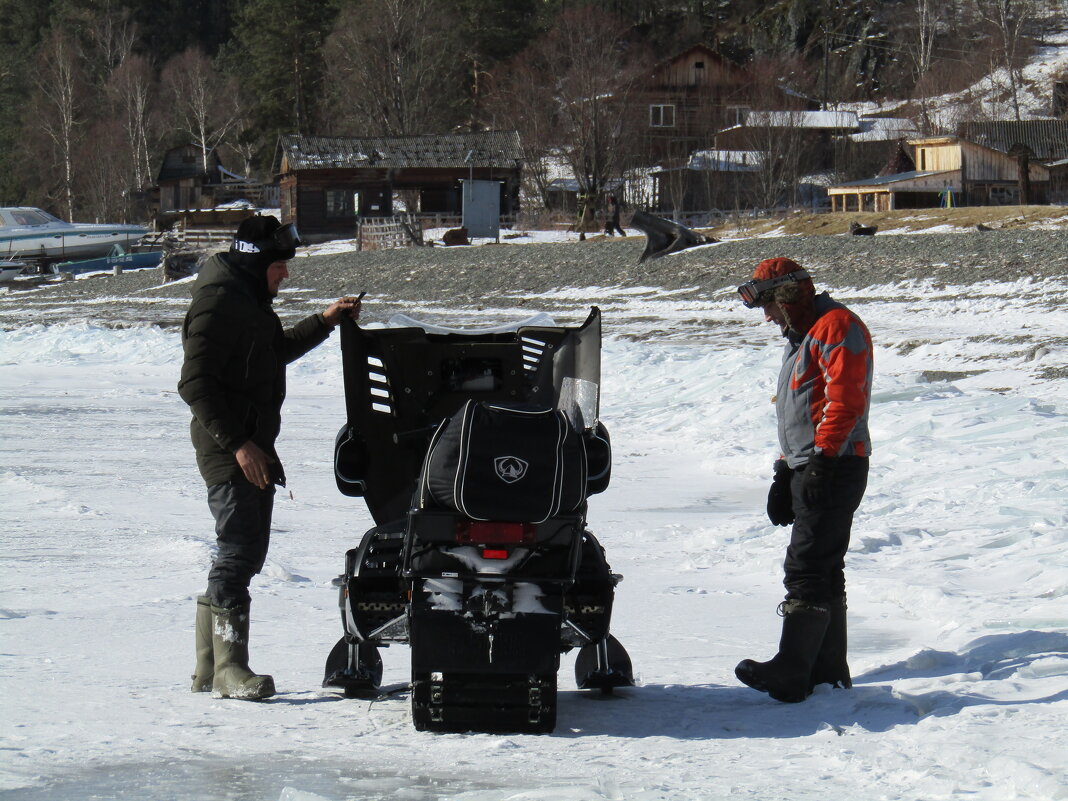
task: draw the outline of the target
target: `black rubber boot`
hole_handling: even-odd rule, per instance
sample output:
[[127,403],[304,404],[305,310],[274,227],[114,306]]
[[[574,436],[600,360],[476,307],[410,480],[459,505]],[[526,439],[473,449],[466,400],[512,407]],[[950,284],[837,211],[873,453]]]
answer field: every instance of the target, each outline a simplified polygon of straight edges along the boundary
[[247,700],[260,700],[275,695],[275,686],[272,676],[253,673],[248,665],[249,605],[231,608],[210,607],[214,622],[212,627],[214,663],[213,694],[220,697]]
[[784,620],[778,653],[769,662],[742,660],[735,669],[735,674],[740,681],[756,690],[766,692],[777,701],[793,703],[802,701],[811,694],[811,674],[828,626],[830,611],[826,605],[790,599],[780,604],[779,608]]
[[198,596],[195,630],[196,665],[194,674],[192,674],[192,692],[211,692],[213,687],[214,665],[214,649],[212,637],[212,619],[210,599],[206,596]]
[[829,603],[830,616],[823,642],[813,667],[810,681],[811,689],[820,684],[830,684],[834,687],[847,689],[852,687],[851,677],[847,661],[847,610],[846,597],[842,596]]

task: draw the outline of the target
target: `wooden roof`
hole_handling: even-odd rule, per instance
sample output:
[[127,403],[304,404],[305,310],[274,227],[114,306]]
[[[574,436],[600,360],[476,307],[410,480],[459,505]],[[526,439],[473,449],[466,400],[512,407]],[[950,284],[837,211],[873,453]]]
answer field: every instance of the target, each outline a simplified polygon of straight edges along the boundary
[[488,131],[456,134],[396,137],[313,137],[294,134],[281,136],[279,140],[281,172],[310,169],[357,168],[487,168],[516,169],[523,158],[518,132],[513,131]]
[[205,172],[202,165],[202,151],[200,147],[192,144],[186,144],[166,150],[157,178],[157,183],[190,178],[203,177],[210,182],[221,180],[218,170],[221,165],[220,157],[214,149],[210,150],[208,156],[209,170]]

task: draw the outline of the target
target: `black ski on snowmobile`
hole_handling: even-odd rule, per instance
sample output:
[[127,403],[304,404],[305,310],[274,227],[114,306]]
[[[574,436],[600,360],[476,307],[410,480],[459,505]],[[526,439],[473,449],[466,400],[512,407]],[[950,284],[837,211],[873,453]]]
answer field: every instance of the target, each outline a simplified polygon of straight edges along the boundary
[[609,486],[612,447],[599,418],[601,315],[595,307],[581,327],[526,324],[514,330],[444,331],[418,325],[368,330],[343,320],[341,334],[347,418],[335,444],[335,476],[341,493],[364,498],[375,524],[346,556],[345,571],[338,581],[344,634],[327,657],[324,685],[352,697],[378,697],[383,671],[379,648],[398,642],[410,644],[413,723],[418,730],[550,732],[555,726],[559,655],[577,647],[576,680],[579,688],[605,692],[634,684],[629,656],[609,630],[615,587],[621,577],[611,571],[599,543],[586,527],[587,497]]

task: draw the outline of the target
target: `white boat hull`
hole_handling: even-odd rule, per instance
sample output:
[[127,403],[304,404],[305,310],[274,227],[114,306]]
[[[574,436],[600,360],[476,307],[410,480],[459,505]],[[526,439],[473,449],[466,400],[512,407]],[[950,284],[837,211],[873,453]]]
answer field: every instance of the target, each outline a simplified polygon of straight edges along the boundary
[[[0,208],[0,259],[74,260],[106,256],[117,243],[126,250],[148,233],[148,228],[139,225],[70,223],[60,220],[37,209],[23,208]],[[31,219],[34,224],[24,224]]]

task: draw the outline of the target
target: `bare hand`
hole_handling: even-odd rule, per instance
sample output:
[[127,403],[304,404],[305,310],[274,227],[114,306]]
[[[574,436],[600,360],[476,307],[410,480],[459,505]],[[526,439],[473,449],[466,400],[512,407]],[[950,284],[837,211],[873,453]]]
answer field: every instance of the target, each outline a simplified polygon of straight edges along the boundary
[[361,302],[360,298],[350,296],[346,296],[334,302],[323,314],[325,320],[331,327],[335,327],[345,315],[354,321],[359,319],[361,307]]
[[276,461],[250,439],[235,452],[238,463],[249,482],[261,489],[267,489],[271,482],[271,465]]

